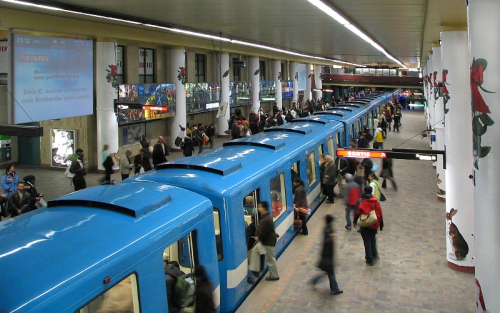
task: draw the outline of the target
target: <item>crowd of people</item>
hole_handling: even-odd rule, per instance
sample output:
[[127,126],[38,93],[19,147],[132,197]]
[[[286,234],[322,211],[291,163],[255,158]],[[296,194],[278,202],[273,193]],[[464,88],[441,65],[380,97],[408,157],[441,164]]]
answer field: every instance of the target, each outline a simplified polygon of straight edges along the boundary
[[17,173],[16,174],[14,164],[8,164],[5,173],[1,178],[1,185],[3,189],[3,192],[0,196],[1,218],[14,217],[37,209],[40,207],[45,206],[45,201],[43,201],[43,193],[39,193],[35,187],[36,179],[34,175],[26,175],[22,181]]

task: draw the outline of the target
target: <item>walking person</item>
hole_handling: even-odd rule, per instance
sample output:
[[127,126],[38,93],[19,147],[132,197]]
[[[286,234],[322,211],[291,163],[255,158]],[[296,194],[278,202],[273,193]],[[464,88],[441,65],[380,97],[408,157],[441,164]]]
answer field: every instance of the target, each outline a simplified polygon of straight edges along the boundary
[[84,158],[84,153],[82,149],[78,148],[76,151],[76,158],[71,164],[70,169],[69,171],[74,174],[75,174],[73,178],[73,183],[75,191],[81,190],[86,188],[86,181],[85,179],[86,171],[84,167],[85,163],[83,160]]
[[125,155],[123,155],[120,159],[120,172],[122,180],[122,181],[128,178],[129,178],[131,170],[135,167],[130,158],[131,154],[132,156],[132,151],[130,150],[126,150]]
[[372,193],[372,187],[368,186],[364,188],[364,192],[362,195],[363,201],[359,205],[355,216],[354,225],[356,228],[359,217],[362,214],[366,215],[375,210],[377,220],[373,225],[365,227],[361,227],[360,232],[363,240],[365,251],[365,257],[366,263],[370,266],[374,265],[375,260],[379,258],[378,251],[376,243],[376,237],[377,231],[380,227],[380,231],[382,231],[384,226],[381,206],[377,200]]
[[[325,226],[323,230],[323,246],[321,254],[321,259],[318,265],[318,267],[327,274],[329,280],[330,286],[330,293],[336,295],[343,293],[343,290],[340,290],[335,276],[334,269],[334,235],[333,227],[332,222],[334,217],[328,213],[325,217]],[[321,273],[312,278],[309,282],[314,288],[317,283],[325,276]]]
[[354,177],[350,174],[346,174],[345,177],[347,183],[344,189],[345,193],[344,200],[344,206],[345,210],[346,222],[345,229],[352,230],[351,213],[354,215],[357,209],[358,202],[361,198],[362,191],[360,185],[354,181]]
[[337,173],[335,165],[332,156],[328,155],[325,155],[325,172],[323,182],[325,185],[326,190],[328,199],[325,203],[334,203],[334,189],[336,182]]
[[277,239],[274,226],[273,220],[269,212],[269,204],[266,200],[259,203],[258,208],[259,213],[262,215],[259,221],[259,226],[255,234],[255,241],[258,242],[260,241],[265,249],[266,261],[269,271],[269,276],[265,279],[268,281],[274,281],[279,280],[279,277],[274,250]]
[[307,201],[306,190],[303,181],[299,178],[294,178],[293,183],[295,188],[294,191],[294,204],[297,209],[296,214],[298,214],[298,218],[302,221],[302,235],[308,235],[308,229],[306,223],[306,219],[308,214],[301,210],[308,209],[308,205]]
[[344,195],[344,175],[348,173],[350,164],[349,166],[348,158],[340,157],[338,157],[335,162],[335,164],[337,171],[337,183],[339,191],[339,196],[341,199]]
[[381,179],[382,177],[383,179],[381,187],[385,189],[386,187],[386,179],[391,181],[394,189],[396,191],[398,190],[397,185],[393,176],[393,159],[391,158],[383,158],[382,165],[382,171],[380,175]]
[[102,164],[105,170],[105,177],[100,182],[105,184],[111,181],[111,176],[113,172],[113,168],[114,162],[109,152],[108,153],[109,145],[105,144],[103,148],[102,155],[102,159],[103,163]]
[[400,123],[402,114],[401,113],[401,109],[398,108],[395,113],[393,118],[394,120],[394,125],[393,130],[399,132],[399,128],[401,125]]
[[211,123],[209,127],[208,127],[206,131],[206,135],[207,135],[209,139],[210,149],[213,149],[214,145],[215,133],[215,127],[213,123]]
[[377,127],[374,134],[375,140],[373,144],[373,148],[376,149],[383,149],[384,137],[384,135],[383,130],[380,123],[378,123]]
[[183,149],[183,154],[185,157],[192,156],[194,153],[194,146],[193,141],[191,136],[187,135],[184,138],[184,145],[182,149]]
[[134,157],[135,175],[151,170],[151,164],[149,160],[149,155],[147,154],[145,149],[140,149],[140,150],[139,154]]
[[379,201],[381,201],[382,192],[381,191],[381,186],[375,173],[374,174],[373,172],[368,175],[369,182],[369,186],[373,187],[372,188],[372,193],[375,198]]

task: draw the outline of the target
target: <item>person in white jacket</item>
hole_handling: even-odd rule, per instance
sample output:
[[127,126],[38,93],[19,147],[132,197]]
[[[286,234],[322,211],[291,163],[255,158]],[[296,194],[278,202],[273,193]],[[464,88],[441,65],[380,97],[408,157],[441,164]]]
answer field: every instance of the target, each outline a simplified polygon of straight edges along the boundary
[[134,164],[131,160],[130,157],[132,154],[131,150],[127,150],[124,156],[123,154],[120,158],[120,172],[122,180],[124,180],[129,177],[130,173],[134,166]]

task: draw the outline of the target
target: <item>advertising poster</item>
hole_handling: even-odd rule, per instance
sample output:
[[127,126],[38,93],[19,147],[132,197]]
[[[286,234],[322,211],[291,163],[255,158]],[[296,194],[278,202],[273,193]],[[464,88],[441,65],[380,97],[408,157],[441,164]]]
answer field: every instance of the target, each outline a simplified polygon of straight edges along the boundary
[[142,125],[138,124],[140,125],[135,124],[137,125],[132,125],[124,127],[123,128],[123,146],[128,146],[133,145],[139,142],[140,142],[142,135]]
[[6,75],[8,71],[8,45],[7,41],[0,41],[0,75],[2,74]]
[[0,161],[2,162],[11,160],[11,140],[10,136],[2,135],[0,135]]
[[77,146],[76,137],[76,130],[51,129],[51,167],[66,167],[71,165],[71,158],[74,154]]

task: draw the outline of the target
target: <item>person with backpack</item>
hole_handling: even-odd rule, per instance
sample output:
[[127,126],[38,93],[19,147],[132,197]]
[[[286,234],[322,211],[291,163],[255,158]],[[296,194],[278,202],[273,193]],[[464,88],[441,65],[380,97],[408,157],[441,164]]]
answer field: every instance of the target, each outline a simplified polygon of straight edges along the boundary
[[351,230],[352,226],[351,217],[351,211],[353,214],[357,211],[358,202],[361,198],[361,186],[357,184],[354,180],[354,176],[348,173],[345,176],[347,183],[344,189],[345,194],[344,197],[344,204],[346,220],[346,224],[345,229]]
[[379,122],[375,131],[374,136],[375,136],[375,140],[373,144],[373,148],[376,149],[383,149],[383,145],[384,141],[383,131]]
[[213,297],[213,286],[206,273],[205,267],[201,265],[196,265],[195,269],[194,276],[196,280],[195,301],[195,313],[213,313],[217,312],[217,311]]
[[168,307],[170,313],[182,313],[182,307],[177,304],[175,291],[176,283],[178,278],[185,274],[181,270],[177,261],[166,262],[168,260],[164,260],[165,273],[166,287],[167,291]]

